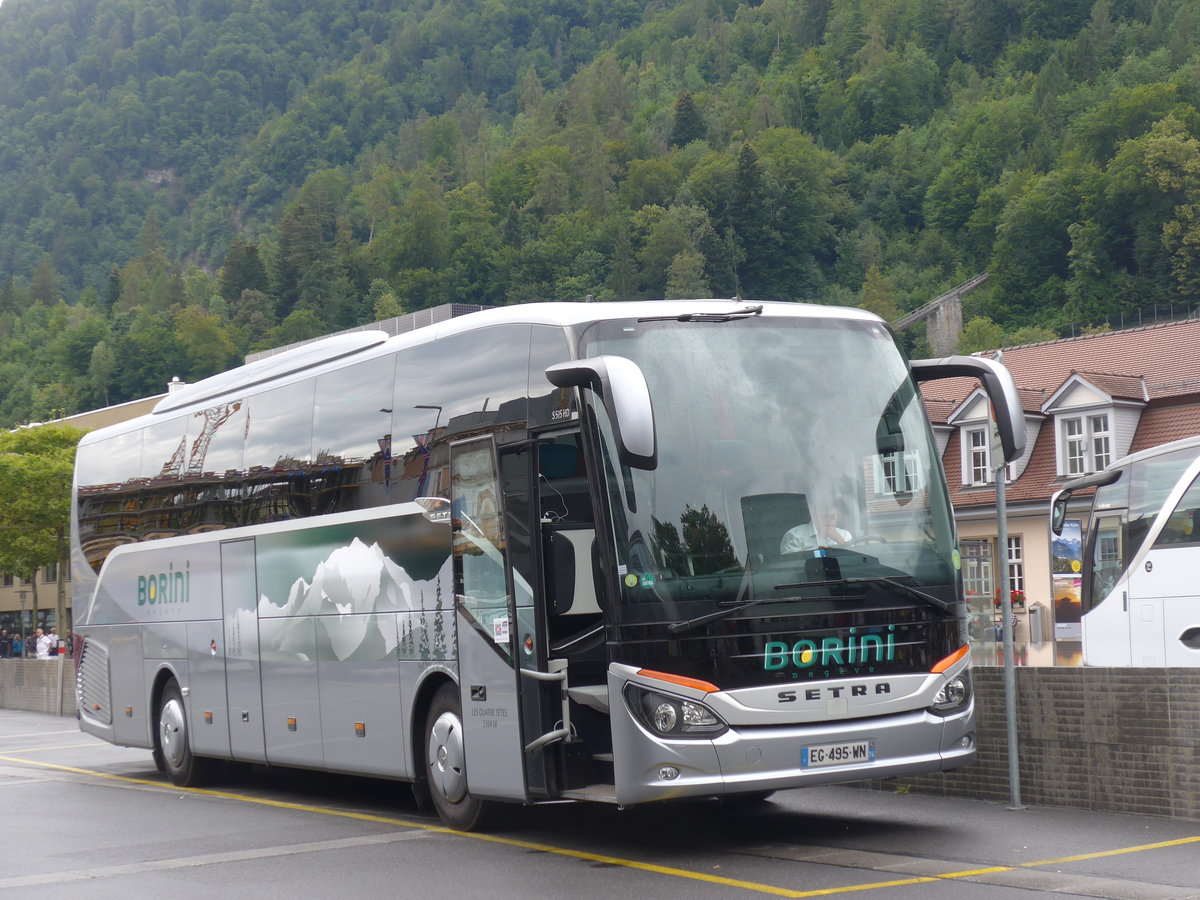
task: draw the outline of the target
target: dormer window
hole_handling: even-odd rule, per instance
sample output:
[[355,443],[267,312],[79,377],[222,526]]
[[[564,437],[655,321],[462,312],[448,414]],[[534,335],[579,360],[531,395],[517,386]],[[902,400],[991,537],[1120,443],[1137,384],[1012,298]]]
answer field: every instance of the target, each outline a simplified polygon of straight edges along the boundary
[[970,484],[980,485],[989,483],[991,479],[990,456],[988,442],[988,430],[984,428],[968,429],[966,433],[968,440],[969,450]]
[[1055,424],[1055,445],[1056,475],[1060,478],[1071,478],[1104,470],[1117,458],[1127,454],[1141,414],[1148,401],[1144,380],[1139,376],[1074,371],[1042,405],[1041,413],[1053,417]]
[[1063,439],[1064,469],[1067,476],[1076,476],[1102,470],[1111,462],[1111,438],[1108,414],[1104,413],[1061,418]]

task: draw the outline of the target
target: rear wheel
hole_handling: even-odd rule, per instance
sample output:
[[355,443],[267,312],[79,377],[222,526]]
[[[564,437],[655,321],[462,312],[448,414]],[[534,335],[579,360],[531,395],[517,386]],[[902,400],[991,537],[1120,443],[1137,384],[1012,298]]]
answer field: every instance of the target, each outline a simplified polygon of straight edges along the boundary
[[155,756],[156,765],[161,757],[165,772],[173,784],[184,787],[199,785],[212,777],[220,764],[218,760],[195,756],[190,747],[186,710],[179,685],[172,679],[164,687],[160,702],[157,721]]
[[448,683],[438,689],[429,708],[426,724],[426,763],[429,793],[440,818],[450,827],[466,831],[481,828],[492,813],[494,804],[471,797],[468,788],[463,730],[458,692],[455,685]]

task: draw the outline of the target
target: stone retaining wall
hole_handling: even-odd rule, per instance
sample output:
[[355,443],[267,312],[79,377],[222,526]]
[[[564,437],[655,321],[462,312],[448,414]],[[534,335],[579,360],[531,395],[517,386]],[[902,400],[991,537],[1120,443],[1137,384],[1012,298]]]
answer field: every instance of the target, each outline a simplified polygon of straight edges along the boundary
[[0,708],[30,711],[74,717],[74,658],[57,657],[50,660],[5,659],[0,661]]
[[[1060,806],[1121,813],[1135,813],[1200,820],[1200,668],[1171,669],[1019,667],[1015,670],[1020,798],[1024,805]],[[958,772],[887,780],[873,784],[887,790],[903,784],[916,791],[1007,802],[1011,799],[1003,673],[1001,667],[978,667],[973,670],[976,693],[978,752],[976,764]]]

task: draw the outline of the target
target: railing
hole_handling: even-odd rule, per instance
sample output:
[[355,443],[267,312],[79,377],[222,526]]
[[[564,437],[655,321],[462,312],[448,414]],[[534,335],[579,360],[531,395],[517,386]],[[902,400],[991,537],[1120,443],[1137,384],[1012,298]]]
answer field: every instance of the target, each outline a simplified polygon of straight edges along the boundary
[[935,299],[893,321],[892,326],[897,330],[901,330],[909,325],[926,317],[947,301],[970,292],[985,282],[989,277],[988,271],[976,275]]

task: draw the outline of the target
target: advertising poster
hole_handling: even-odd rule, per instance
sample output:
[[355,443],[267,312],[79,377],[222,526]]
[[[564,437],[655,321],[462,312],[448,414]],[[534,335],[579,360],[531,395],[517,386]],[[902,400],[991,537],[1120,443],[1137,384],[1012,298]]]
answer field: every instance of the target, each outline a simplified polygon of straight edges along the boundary
[[1056,641],[1071,640],[1082,640],[1080,593],[1082,565],[1081,553],[1082,545],[1081,520],[1069,519],[1064,522],[1061,535],[1054,537],[1052,544],[1052,591]]

